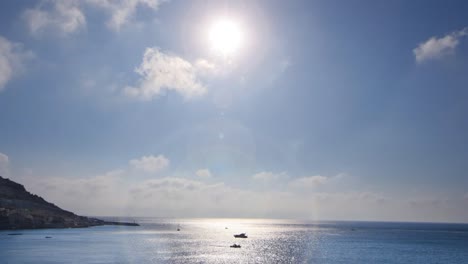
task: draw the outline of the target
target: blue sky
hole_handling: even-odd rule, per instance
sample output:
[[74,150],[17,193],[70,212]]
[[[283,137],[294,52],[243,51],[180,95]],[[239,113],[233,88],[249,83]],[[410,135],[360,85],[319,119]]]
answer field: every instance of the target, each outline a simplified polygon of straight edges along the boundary
[[[129,1],[85,0],[81,1],[3,1],[0,5],[0,174],[25,184],[28,189],[65,208],[87,215],[126,215],[226,217],[264,217],[332,219],[435,221],[468,222],[468,184],[468,104],[468,22],[466,1],[186,1],[135,0]],[[237,50],[228,56],[212,49],[209,34],[214,24],[223,20],[233,21],[241,33],[242,41]]]

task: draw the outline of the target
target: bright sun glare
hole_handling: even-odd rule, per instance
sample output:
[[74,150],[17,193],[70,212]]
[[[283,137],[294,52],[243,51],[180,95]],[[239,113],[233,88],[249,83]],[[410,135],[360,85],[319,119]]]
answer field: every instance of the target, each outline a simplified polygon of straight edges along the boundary
[[224,56],[230,56],[234,54],[241,46],[243,39],[243,33],[238,23],[234,21],[227,19],[221,19],[212,24],[209,34],[209,39],[211,43],[213,49]]

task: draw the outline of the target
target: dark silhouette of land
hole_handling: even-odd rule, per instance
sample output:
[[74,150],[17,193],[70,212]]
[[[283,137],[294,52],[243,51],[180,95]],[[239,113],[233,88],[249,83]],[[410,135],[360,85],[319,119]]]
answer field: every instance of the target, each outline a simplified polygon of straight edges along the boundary
[[41,197],[30,193],[26,190],[24,186],[15,182],[0,176],[0,230],[17,229],[61,228],[79,228],[106,225],[114,225],[139,226],[135,223],[115,222],[101,220],[101,219],[79,216],[71,212],[62,209],[52,203],[48,202]]

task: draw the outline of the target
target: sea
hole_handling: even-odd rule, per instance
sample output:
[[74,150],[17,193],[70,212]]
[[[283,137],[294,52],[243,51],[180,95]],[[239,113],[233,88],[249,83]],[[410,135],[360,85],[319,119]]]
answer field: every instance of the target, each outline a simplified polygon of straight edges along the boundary
[[[0,231],[0,263],[170,263],[324,263],[328,264],[345,263],[404,263],[417,264],[454,263],[459,264],[468,263],[468,224],[412,223],[378,222],[350,222],[281,220],[261,219],[180,219],[158,218],[133,218],[120,220],[137,222],[142,226],[103,226],[73,229],[55,229]],[[249,238],[235,238],[233,234],[245,233]],[[230,248],[234,244],[239,244],[241,248]]]

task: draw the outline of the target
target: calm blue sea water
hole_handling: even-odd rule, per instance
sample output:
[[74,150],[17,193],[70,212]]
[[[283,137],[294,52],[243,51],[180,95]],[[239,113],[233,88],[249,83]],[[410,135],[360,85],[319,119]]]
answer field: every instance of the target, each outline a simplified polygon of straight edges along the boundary
[[[0,231],[0,263],[334,263],[409,263],[413,264],[450,263],[468,263],[468,225],[457,224],[388,223],[366,222],[323,222],[317,223],[296,221],[255,219],[166,219],[142,218],[137,220],[143,225],[139,227],[123,227],[109,226],[78,229],[52,229],[44,230]],[[235,239],[232,234],[247,232],[248,239]],[[237,249],[228,247],[234,243],[241,244],[242,248]],[[7,235],[10,233],[23,233],[15,236]],[[181,232],[175,231],[180,224]]]

